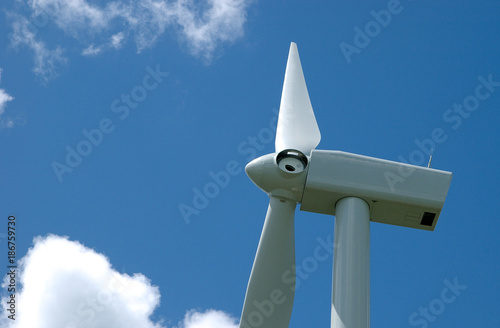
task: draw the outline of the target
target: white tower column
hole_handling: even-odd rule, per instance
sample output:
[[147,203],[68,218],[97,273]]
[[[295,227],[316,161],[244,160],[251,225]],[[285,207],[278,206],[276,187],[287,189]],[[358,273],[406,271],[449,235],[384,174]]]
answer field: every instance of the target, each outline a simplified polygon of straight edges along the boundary
[[369,328],[370,324],[370,216],[368,204],[362,199],[355,197],[346,197],[337,202],[335,211],[334,250],[332,307],[331,328]]

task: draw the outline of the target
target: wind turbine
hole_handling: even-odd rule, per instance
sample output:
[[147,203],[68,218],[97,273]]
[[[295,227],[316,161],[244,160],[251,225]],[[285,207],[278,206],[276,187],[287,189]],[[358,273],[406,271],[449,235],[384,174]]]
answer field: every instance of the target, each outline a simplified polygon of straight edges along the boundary
[[309,97],[296,44],[291,42],[281,98],[275,144],[275,153],[262,156],[250,162],[245,169],[247,174],[254,183],[269,195],[270,201],[248,284],[239,328],[288,328],[293,306],[295,281],[289,282],[284,274],[295,268],[294,216],[296,205],[300,203],[300,210],[335,216],[331,328],[364,328],[370,326],[370,221],[434,231],[451,182],[452,173],[438,170],[338,151],[314,150],[320,141],[321,137]]

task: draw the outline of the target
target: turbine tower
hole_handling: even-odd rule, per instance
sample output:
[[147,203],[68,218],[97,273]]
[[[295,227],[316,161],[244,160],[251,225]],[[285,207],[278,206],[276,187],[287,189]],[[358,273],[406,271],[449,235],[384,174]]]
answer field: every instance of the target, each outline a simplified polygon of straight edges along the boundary
[[334,238],[335,244],[334,251],[331,323],[331,328],[366,328],[370,326],[370,221],[434,231],[451,182],[452,173],[438,170],[338,151],[314,150],[320,141],[321,137],[309,97],[296,44],[291,42],[281,98],[275,144],[275,153],[262,156],[249,163],[244,170],[254,183],[269,195],[270,201],[248,284],[239,328],[285,328],[289,326],[294,297],[295,282],[285,275],[295,268],[294,216],[296,205],[301,203],[300,210],[335,216]]

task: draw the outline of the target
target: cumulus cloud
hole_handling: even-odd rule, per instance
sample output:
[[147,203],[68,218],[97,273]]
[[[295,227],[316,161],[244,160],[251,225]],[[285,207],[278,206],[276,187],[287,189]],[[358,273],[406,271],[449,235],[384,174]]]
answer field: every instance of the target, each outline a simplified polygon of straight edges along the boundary
[[[243,35],[243,27],[246,20],[246,10],[251,0],[140,0],[134,1],[118,0],[102,5],[90,3],[86,0],[25,0],[31,12],[30,17],[42,17],[41,21],[52,21],[66,34],[87,45],[80,54],[94,56],[106,50],[120,48],[129,36],[134,39],[138,53],[154,46],[169,27],[178,33],[180,41],[186,44],[190,54],[210,61],[220,44],[234,41]],[[38,30],[30,20],[17,14],[13,26],[14,44],[23,44],[29,46],[35,53],[38,74],[48,74],[58,62],[64,61],[61,49],[57,47],[53,50],[48,50],[44,43],[35,39]]]
[[[150,318],[160,302],[160,291],[148,278],[141,274],[129,275],[115,271],[106,257],[83,245],[64,237],[50,235],[46,237],[35,237],[33,246],[19,262],[18,281],[18,289],[16,295],[16,320],[8,319],[8,310],[7,297],[2,298],[2,311],[0,321],[0,326],[7,328],[78,328],[167,328],[163,322],[155,322]],[[184,319],[179,324],[178,328],[238,328],[233,318],[221,311],[211,310],[204,312],[188,311]],[[10,282],[7,275],[2,286],[6,288]]]
[[184,319],[179,328],[238,328],[238,324],[237,324],[235,319],[231,317],[227,314],[221,311],[213,310],[209,310],[203,313],[193,311],[189,311],[186,315]]

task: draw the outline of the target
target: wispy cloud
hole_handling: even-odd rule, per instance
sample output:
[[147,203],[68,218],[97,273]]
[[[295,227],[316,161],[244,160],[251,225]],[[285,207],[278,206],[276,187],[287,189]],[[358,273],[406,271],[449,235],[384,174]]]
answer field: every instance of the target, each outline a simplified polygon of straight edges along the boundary
[[217,45],[221,42],[231,42],[243,35],[243,25],[246,20],[246,8],[249,1],[227,0],[209,0],[210,7],[202,15],[197,15],[196,11],[192,10],[190,1],[178,1],[175,5],[175,19],[177,24],[181,26],[182,35],[190,47],[191,51],[194,55],[201,55],[206,59],[210,59]]
[[108,24],[108,18],[105,11],[98,7],[90,4],[85,0],[28,0],[28,4],[33,11],[33,15],[49,15],[61,30],[77,38],[82,32],[95,32],[104,29]]
[[120,32],[111,36],[110,45],[115,49],[120,49],[122,46],[124,42],[125,36],[124,32]]
[[112,49],[118,50],[124,45],[125,41],[125,32],[120,32],[115,34],[110,37],[108,42],[102,44],[97,46],[93,43],[86,48],[82,50],[81,55],[86,56],[90,56],[95,57],[107,50]]
[[[148,278],[141,274],[130,275],[118,272],[112,268],[108,258],[81,244],[64,237],[50,235],[46,237],[35,237],[33,246],[19,262],[18,287],[16,298],[16,320],[7,319],[8,311],[7,297],[2,298],[2,308],[0,320],[0,326],[7,328],[120,328],[126,327],[143,328],[167,328],[163,322],[152,321],[151,316],[160,303],[160,291]],[[209,310],[205,312],[188,311],[183,321],[179,323],[178,328],[237,328],[235,319],[221,311]],[[8,275],[1,286],[5,288],[9,283]]]
[[102,47],[100,46],[97,47],[92,44],[86,48],[82,50],[81,55],[86,56],[96,56],[102,52]]
[[30,22],[25,17],[18,15],[11,15],[13,22],[12,26],[13,31],[10,37],[11,39],[11,45],[14,49],[18,49],[21,46],[26,46],[34,52],[34,66],[33,70],[37,76],[38,76],[45,82],[57,76],[57,68],[61,65],[66,63],[67,59],[62,54],[62,50],[59,46],[52,50],[48,49],[44,42],[37,39],[33,29],[30,29]]
[[29,28],[34,25],[26,18],[42,16],[53,23],[67,35],[85,44],[80,54],[87,56],[95,56],[109,49],[120,49],[129,37],[133,39],[138,53],[154,46],[163,35],[168,28],[177,32],[180,41],[187,46],[188,52],[209,62],[222,43],[230,43],[243,36],[243,27],[246,20],[246,10],[252,0],[205,0],[201,1],[187,0],[139,0],[135,1],[117,0],[103,5],[99,5],[83,0],[25,0],[30,11],[28,17],[13,13],[13,46],[26,45],[35,52],[36,63],[35,70],[39,75],[49,78],[53,75],[57,64],[64,61],[61,48],[56,46],[54,50],[48,50],[44,42],[36,39],[37,28]]
[[[6,104],[14,99],[14,97],[13,97],[6,92],[5,89],[0,89],[0,128],[12,128],[14,125],[15,121],[13,118],[9,117],[4,117],[5,110]],[[1,76],[3,71],[1,67],[0,69],[0,83],[1,81]]]

